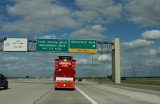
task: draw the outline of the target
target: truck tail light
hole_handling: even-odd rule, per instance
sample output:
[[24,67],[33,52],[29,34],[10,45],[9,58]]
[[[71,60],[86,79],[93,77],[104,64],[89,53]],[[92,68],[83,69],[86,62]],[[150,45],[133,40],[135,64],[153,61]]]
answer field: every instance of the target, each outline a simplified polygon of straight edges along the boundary
[[55,67],[58,67],[58,61],[55,61]]
[[76,63],[74,62],[72,62],[72,67],[75,67],[76,65]]

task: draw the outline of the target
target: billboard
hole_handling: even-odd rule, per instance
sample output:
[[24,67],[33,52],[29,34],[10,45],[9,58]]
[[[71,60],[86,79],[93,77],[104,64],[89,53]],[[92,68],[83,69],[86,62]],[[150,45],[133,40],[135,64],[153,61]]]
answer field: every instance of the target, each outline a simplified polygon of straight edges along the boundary
[[14,51],[16,52],[21,51],[25,51],[23,52],[27,51],[27,38],[6,38],[4,41],[4,47],[3,51]]

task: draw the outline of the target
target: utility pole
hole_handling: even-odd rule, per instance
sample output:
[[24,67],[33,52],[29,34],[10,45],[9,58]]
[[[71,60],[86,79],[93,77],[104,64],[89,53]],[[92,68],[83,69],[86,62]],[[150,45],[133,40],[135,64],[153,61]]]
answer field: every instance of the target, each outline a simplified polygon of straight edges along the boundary
[[106,80],[108,77],[108,67],[107,69]]
[[135,72],[134,67],[132,67],[133,73],[133,79],[135,76]]
[[150,77],[152,77],[152,71],[150,71]]
[[124,70],[124,78],[125,76],[125,68]]

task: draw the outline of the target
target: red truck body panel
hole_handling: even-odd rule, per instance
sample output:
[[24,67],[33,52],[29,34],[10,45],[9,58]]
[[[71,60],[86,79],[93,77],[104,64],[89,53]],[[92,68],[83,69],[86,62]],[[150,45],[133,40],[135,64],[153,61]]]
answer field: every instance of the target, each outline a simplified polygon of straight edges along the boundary
[[76,60],[74,60],[72,56],[58,56],[58,59],[55,59],[55,63],[54,78],[54,88],[70,88],[74,89],[75,87],[75,70]]
[[73,82],[61,81],[55,81],[54,86],[56,88],[69,88],[74,89],[75,87],[75,82],[71,81]]

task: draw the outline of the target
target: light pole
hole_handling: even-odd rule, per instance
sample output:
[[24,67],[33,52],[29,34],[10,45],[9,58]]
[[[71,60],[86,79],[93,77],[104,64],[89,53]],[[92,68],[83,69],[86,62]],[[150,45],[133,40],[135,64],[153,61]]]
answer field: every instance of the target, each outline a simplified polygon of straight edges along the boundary
[[107,73],[106,80],[108,77],[108,67],[107,69]]
[[94,71],[93,66],[93,52],[92,55],[92,81],[93,79],[93,75]]
[[[94,68],[93,63],[93,52],[92,54],[92,81],[93,79],[94,71],[93,66]],[[91,23],[89,24],[93,24],[95,22],[92,20],[87,22]]]
[[133,79],[135,76],[135,70],[133,66]]

